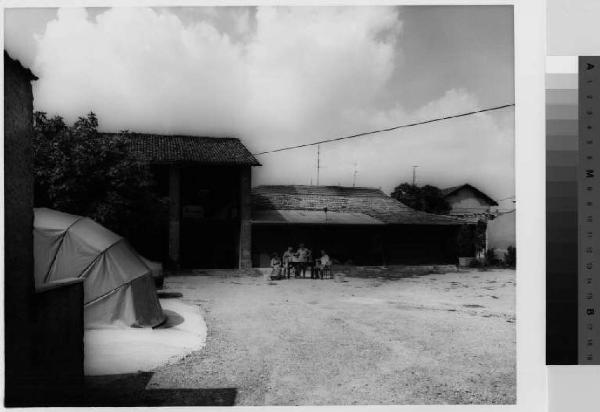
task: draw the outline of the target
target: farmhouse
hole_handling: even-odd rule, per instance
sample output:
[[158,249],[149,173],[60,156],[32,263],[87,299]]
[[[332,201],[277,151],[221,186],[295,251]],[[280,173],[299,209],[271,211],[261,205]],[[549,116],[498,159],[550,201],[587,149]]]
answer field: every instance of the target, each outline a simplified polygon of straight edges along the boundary
[[158,194],[169,199],[168,222],[158,240],[152,239],[150,243],[159,245],[159,249],[150,254],[151,258],[167,261],[175,267],[200,268],[250,268],[251,233],[250,212],[251,167],[261,165],[237,138],[225,138],[129,133],[127,137],[129,150],[142,161],[150,165],[157,184]]
[[480,219],[488,220],[492,213],[492,207],[498,206],[498,203],[486,194],[470,184],[464,184],[462,185],[442,189],[442,194],[451,207],[450,214],[467,218],[476,221]]
[[515,246],[515,210],[503,211],[498,210],[498,203],[489,196],[475,187],[469,184],[464,184],[460,186],[450,187],[442,190],[443,195],[452,208],[449,214],[461,217],[475,223],[479,220],[484,220],[487,224],[486,237],[486,248],[492,248],[497,250],[497,252],[504,253],[509,246]]
[[269,256],[274,252],[281,254],[287,246],[296,246],[302,242],[317,253],[323,248],[335,259],[341,262],[351,262],[361,265],[438,263],[454,263],[456,258],[455,242],[457,230],[466,221],[455,217],[438,215],[417,211],[386,195],[380,189],[363,187],[319,186],[277,186],[258,186],[252,189],[252,227],[253,235],[252,258],[253,266],[261,267],[268,266]]

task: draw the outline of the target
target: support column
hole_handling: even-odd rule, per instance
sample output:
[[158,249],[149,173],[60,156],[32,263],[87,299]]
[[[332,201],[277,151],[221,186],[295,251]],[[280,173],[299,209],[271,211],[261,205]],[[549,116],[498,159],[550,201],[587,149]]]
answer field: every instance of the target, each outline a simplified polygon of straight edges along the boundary
[[244,269],[251,268],[252,264],[251,253],[252,249],[251,238],[251,167],[245,167],[241,169],[240,176],[240,223],[239,246],[239,268]]
[[180,241],[181,237],[180,233],[181,211],[181,170],[175,165],[171,165],[169,172],[169,257],[172,265],[177,269],[180,267]]

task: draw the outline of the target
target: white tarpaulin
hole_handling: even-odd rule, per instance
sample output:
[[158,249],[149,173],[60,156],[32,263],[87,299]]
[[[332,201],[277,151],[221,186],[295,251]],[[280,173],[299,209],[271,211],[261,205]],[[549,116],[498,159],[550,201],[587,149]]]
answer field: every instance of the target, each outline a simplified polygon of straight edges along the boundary
[[69,278],[83,278],[85,327],[88,329],[119,326],[154,327],[163,322],[165,317],[157,296],[150,269],[143,259],[131,247],[126,240],[88,218],[68,214],[45,208],[35,209],[34,231],[35,287]]

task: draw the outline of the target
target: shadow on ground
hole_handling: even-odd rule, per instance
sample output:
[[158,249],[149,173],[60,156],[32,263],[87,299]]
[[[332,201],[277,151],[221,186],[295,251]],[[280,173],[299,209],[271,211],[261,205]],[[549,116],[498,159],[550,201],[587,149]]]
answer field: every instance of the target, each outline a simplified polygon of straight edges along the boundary
[[166,319],[163,324],[160,325],[156,328],[165,329],[171,328],[180,324],[184,322],[184,318],[180,315],[177,313],[173,311],[164,309],[163,311],[166,317]]
[[131,374],[95,376],[86,377],[82,385],[63,385],[53,387],[33,388],[18,401],[9,406],[21,406],[25,407],[40,406],[67,407],[125,407],[162,406],[234,406],[237,393],[237,388],[159,389],[145,389],[152,376],[152,371]]

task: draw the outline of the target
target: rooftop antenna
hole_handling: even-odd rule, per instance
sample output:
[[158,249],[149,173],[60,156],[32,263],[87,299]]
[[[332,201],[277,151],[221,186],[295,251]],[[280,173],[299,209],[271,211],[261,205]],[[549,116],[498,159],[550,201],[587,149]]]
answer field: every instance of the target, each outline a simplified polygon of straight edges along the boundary
[[412,166],[413,170],[413,174],[412,185],[415,186],[416,180],[416,169],[420,166],[416,165],[414,165]]
[[354,165],[355,166],[353,176],[353,187],[355,187],[356,183],[356,177],[358,173],[357,168],[357,162],[355,162]]
[[320,145],[317,145],[317,172],[316,185],[319,186],[319,182],[320,166]]

